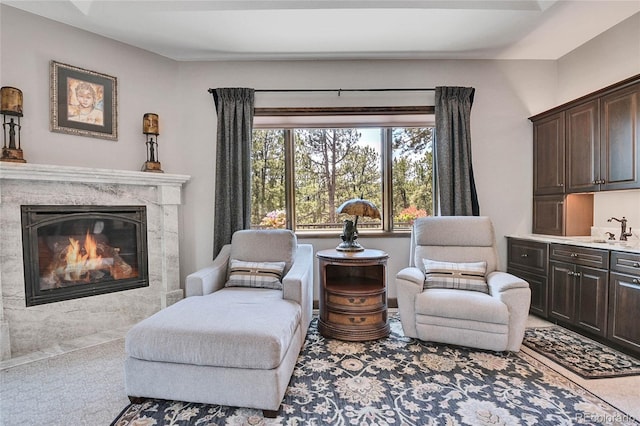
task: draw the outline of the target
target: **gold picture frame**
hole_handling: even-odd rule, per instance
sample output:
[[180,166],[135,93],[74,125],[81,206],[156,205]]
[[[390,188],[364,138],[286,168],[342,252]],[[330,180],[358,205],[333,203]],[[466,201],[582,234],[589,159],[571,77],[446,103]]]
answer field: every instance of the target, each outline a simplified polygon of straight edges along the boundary
[[50,130],[56,132],[112,140],[118,140],[117,127],[117,81],[115,77],[51,60],[50,69],[51,111]]

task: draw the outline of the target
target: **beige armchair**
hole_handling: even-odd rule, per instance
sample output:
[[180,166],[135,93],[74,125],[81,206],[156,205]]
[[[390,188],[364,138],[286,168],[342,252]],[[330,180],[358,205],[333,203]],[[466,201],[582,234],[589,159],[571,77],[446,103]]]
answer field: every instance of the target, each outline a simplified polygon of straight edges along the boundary
[[396,277],[397,294],[400,318],[405,335],[422,340],[496,351],[519,351],[522,342],[530,304],[531,295],[528,283],[517,277],[498,270],[498,259],[493,226],[488,217],[451,216],[420,218],[414,223],[411,240],[410,267],[401,270]]

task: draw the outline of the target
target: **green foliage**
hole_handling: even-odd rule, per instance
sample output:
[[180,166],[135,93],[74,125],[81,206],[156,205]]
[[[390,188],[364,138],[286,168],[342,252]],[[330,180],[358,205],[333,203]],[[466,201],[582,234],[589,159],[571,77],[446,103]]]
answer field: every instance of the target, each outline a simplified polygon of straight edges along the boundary
[[[347,199],[363,197],[382,209],[382,175],[381,146],[363,141],[361,132],[353,128],[337,128],[333,129],[297,129],[293,131],[294,165],[293,189],[294,193],[296,226],[300,229],[340,228],[343,220],[336,213],[336,208]],[[399,227],[405,225],[420,215],[432,215],[433,163],[433,134],[431,128],[393,128],[392,138],[393,150],[392,173],[394,221]],[[279,227],[285,224],[285,132],[281,130],[254,130],[252,161],[253,172],[251,185],[252,193],[252,224],[264,227]]]

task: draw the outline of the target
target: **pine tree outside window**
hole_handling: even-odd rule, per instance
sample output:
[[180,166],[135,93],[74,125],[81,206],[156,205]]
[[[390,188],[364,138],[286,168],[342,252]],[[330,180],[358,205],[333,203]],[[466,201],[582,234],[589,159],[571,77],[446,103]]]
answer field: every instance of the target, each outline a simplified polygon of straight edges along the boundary
[[408,231],[416,217],[433,216],[433,127],[338,126],[310,128],[254,128],[252,162],[252,228],[259,229],[289,228],[298,233],[334,235],[343,228],[343,220],[351,217],[336,214],[336,208],[347,199],[361,197],[374,203],[382,213],[382,219],[359,218],[358,227],[360,233],[383,233]]

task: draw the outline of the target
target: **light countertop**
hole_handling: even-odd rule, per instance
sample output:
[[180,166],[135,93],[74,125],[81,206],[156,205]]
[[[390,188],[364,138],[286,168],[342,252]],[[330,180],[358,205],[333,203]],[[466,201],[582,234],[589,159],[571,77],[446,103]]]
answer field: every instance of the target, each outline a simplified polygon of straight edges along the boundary
[[518,234],[514,235],[507,235],[507,237],[541,242],[548,243],[554,243],[608,250],[636,253],[640,254],[640,239],[634,237],[627,241],[611,241],[591,236],[558,236],[538,234]]

